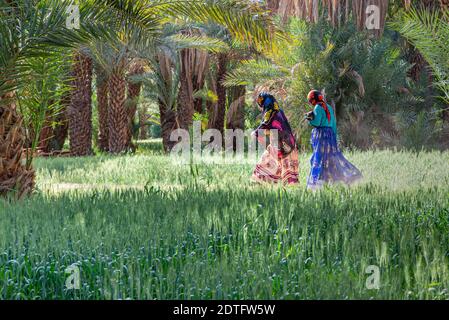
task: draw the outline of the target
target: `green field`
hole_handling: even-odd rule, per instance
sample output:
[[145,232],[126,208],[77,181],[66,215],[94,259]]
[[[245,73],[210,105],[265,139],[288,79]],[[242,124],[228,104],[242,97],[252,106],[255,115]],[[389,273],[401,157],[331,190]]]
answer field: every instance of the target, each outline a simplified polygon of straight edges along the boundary
[[[301,185],[287,188],[253,185],[249,181],[252,169],[250,164],[178,166],[159,153],[158,143],[146,142],[137,155],[111,157],[37,159],[36,163],[38,189],[32,197],[19,202],[0,200],[0,299],[11,299],[449,299],[449,152],[429,152],[415,153],[384,151],[346,153],[347,157],[362,170],[365,180],[354,188],[333,187],[315,193],[305,190],[305,181],[309,167],[307,154],[301,157]],[[81,271],[81,286],[79,290],[67,289],[65,269],[75,263]],[[377,265],[380,269],[380,289],[366,289],[367,265]]]

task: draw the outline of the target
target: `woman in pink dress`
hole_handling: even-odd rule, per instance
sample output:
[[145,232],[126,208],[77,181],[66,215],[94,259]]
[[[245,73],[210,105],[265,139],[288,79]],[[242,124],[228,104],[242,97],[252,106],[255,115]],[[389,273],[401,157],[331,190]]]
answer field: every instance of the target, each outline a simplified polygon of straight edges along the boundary
[[252,179],[257,182],[263,182],[276,183],[281,182],[284,184],[294,184],[298,183],[298,173],[299,169],[298,152],[296,140],[285,114],[278,104],[275,98],[270,94],[264,92],[258,95],[257,103],[262,108],[264,113],[262,122],[259,126],[253,133],[257,138],[262,138],[260,134],[270,134],[270,142],[259,163],[257,164],[252,176]]

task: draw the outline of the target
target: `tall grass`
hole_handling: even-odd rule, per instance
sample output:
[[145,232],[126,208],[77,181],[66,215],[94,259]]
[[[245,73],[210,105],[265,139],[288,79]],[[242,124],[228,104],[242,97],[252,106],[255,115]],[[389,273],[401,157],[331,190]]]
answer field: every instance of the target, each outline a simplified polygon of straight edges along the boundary
[[[248,180],[252,169],[249,165],[201,165],[194,167],[173,165],[165,156],[147,153],[133,156],[68,159],[38,159],[38,192],[30,198],[19,202],[0,201],[0,297],[4,299],[331,299],[449,299],[449,153],[412,153],[384,151],[348,154],[349,158],[363,171],[366,181],[354,188],[333,187],[314,193],[305,190],[304,183],[308,168],[306,154],[301,160],[301,185],[287,188],[252,185]],[[81,290],[70,290],[65,288],[65,269],[72,264],[77,264],[81,272]],[[380,290],[370,290],[365,287],[367,265],[377,265],[380,269]]]

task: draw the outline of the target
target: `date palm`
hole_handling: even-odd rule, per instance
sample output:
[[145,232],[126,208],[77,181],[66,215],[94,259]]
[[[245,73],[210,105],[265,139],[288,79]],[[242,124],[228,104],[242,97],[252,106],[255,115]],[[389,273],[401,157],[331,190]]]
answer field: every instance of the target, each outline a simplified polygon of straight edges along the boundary
[[[399,19],[391,23],[391,26],[401,33],[402,35],[416,47],[427,62],[431,68],[433,73],[437,80],[435,84],[442,94],[442,98],[449,106],[449,52],[447,49],[449,46],[449,10],[444,10],[440,11],[436,10],[426,10],[412,9],[406,12],[403,12]],[[443,119],[449,124],[449,111],[447,107],[443,112]]]
[[229,59],[226,53],[220,53],[216,55],[217,64],[216,79],[216,85],[217,103],[210,122],[210,128],[214,128],[218,130],[223,133],[224,129],[226,109],[226,88],[223,83],[226,75]]
[[[24,127],[22,117],[17,108],[17,89],[23,85],[29,70],[26,63],[27,58],[47,55],[56,47],[67,47],[75,50],[75,83],[83,88],[75,88],[75,100],[71,99],[70,116],[75,123],[70,131],[72,136],[77,134],[76,128],[80,128],[80,134],[85,145],[81,146],[72,141],[73,148],[82,155],[90,153],[89,125],[77,125],[73,117],[79,116],[80,120],[89,121],[90,107],[81,106],[80,101],[89,104],[89,81],[91,81],[91,62],[82,49],[96,39],[101,39],[106,43],[116,43],[116,31],[110,27],[119,21],[126,31],[134,31],[142,39],[151,32],[153,40],[157,40],[162,26],[173,17],[185,16],[195,21],[206,23],[211,21],[226,26],[234,36],[249,43],[266,44],[270,42],[272,35],[268,18],[262,15],[261,11],[252,9],[255,5],[239,1],[175,1],[99,0],[88,0],[80,2],[81,20],[81,30],[70,30],[66,29],[67,10],[72,1],[66,0],[0,0],[0,86],[0,150],[2,155],[0,165],[0,193],[5,194],[15,190],[19,196],[26,194],[34,187],[34,171],[32,166],[33,150],[22,152],[26,142],[26,131]],[[115,95],[110,97],[111,109],[121,115],[112,121],[119,121],[117,139],[113,143],[113,152],[120,150],[126,138],[126,116],[122,118],[125,96],[124,63],[119,60],[118,67],[114,66],[113,73],[109,80],[109,92]],[[118,90],[112,90],[110,85]]]
[[[90,48],[96,63],[100,65],[102,72],[99,76],[103,78],[104,83],[97,88],[97,95],[102,103],[99,109],[101,137],[108,144],[105,148],[111,153],[120,153],[126,151],[127,147],[127,127],[126,96],[126,84],[125,75],[128,63],[127,49],[127,45],[119,46],[119,49],[112,45],[103,43],[97,43],[95,48]],[[107,100],[107,107],[104,105]]]
[[108,119],[109,97],[109,88],[108,77],[105,71],[99,66],[95,66],[96,80],[97,107],[98,111],[98,146],[101,151],[107,152],[109,149],[109,128]]
[[[144,26],[144,28],[130,28],[127,23],[123,23],[118,19],[117,26],[111,25],[117,34],[114,44],[100,44],[110,49],[96,50],[95,56],[105,70],[114,72],[114,77],[109,79],[110,90],[109,103],[109,109],[114,115],[108,118],[115,123],[109,125],[109,151],[116,153],[126,151],[128,144],[124,142],[129,140],[129,130],[123,130],[124,126],[129,127],[128,123],[123,124],[123,119],[131,117],[122,115],[130,111],[134,116],[134,108],[127,110],[123,94],[125,70],[127,71],[130,61],[142,54],[136,48],[147,39],[155,46],[161,46],[164,26],[168,23],[178,23],[180,16],[201,23],[208,23],[213,22],[225,26],[231,35],[252,44],[268,44],[274,32],[266,32],[271,29],[270,19],[263,16],[261,10],[248,2],[223,0],[219,1],[175,1],[169,2],[125,0],[119,1],[108,0],[104,3],[116,10],[123,10],[140,19],[138,26]],[[167,115],[176,114],[167,118],[176,120],[169,120],[170,125],[162,126],[168,130],[180,127],[184,122],[188,125],[191,121],[192,109],[183,105],[184,101],[190,104],[193,96],[192,88],[183,86],[188,82],[182,81],[180,95],[188,97],[179,99],[179,104],[165,104],[172,109],[184,110],[187,112],[166,111],[162,112]],[[190,48],[191,41],[186,37],[176,41],[179,50]],[[188,72],[187,63],[179,64],[187,79]],[[106,60],[102,55],[105,51],[112,52]],[[152,52],[153,62],[157,60]],[[168,63],[161,68],[167,69]],[[177,17],[176,21],[170,17]],[[197,38],[193,41],[202,40]],[[113,87],[110,86],[113,80]],[[111,149],[111,144],[115,145]],[[159,99],[163,101],[167,99]]]
[[140,140],[144,140],[148,138],[148,131],[147,122],[148,118],[147,114],[148,110],[146,103],[142,103],[138,109],[139,130],[139,138]]
[[145,61],[141,59],[134,59],[131,63],[128,71],[127,78],[127,107],[126,105],[127,113],[127,119],[128,123],[127,134],[127,141],[128,147],[132,147],[132,141],[134,124],[134,120],[137,110],[138,102],[141,92],[142,87],[142,83],[137,77],[141,76],[144,73]]
[[268,3],[268,8],[279,14],[285,23],[291,16],[307,20],[316,24],[319,20],[328,19],[334,27],[339,26],[353,19],[359,30],[364,30],[366,21],[366,8],[370,5],[376,5],[380,10],[380,29],[372,31],[378,37],[382,35],[388,10],[389,0],[357,0],[355,1],[347,0],[275,0],[270,0]]
[[71,100],[71,94],[69,90],[62,94],[59,104],[60,104],[60,109],[55,118],[55,126],[53,129],[53,136],[50,145],[51,151],[62,151],[65,142],[68,136],[68,110],[70,106]]
[[[19,111],[17,90],[22,88],[29,82],[30,66],[26,60],[32,57],[47,56],[52,55],[52,48],[63,45],[67,46],[89,40],[88,34],[82,31],[78,33],[72,32],[65,28],[66,12],[69,3],[65,1],[45,0],[1,0],[0,5],[0,36],[2,40],[0,46],[0,191],[3,195],[14,191],[19,198],[33,190],[35,176],[32,164],[34,149],[24,152],[27,138],[27,131],[24,125],[23,116]],[[40,130],[33,130],[36,136],[40,135]],[[42,116],[41,129],[46,116]],[[41,99],[38,103],[44,103]]]
[[[242,100],[240,96],[234,96],[240,90],[231,90],[225,87],[225,77],[228,72],[232,62],[240,60],[249,59],[252,53],[258,52],[253,47],[235,40],[229,33],[227,29],[217,25],[213,25],[206,29],[208,34],[217,38],[224,42],[226,46],[225,50],[214,54],[212,58],[215,63],[215,68],[212,76],[214,79],[210,84],[217,99],[215,103],[210,104],[209,110],[209,116],[208,127],[218,130],[223,133],[225,128],[226,121],[227,105],[229,106],[228,123],[234,122],[232,126],[234,128],[235,120],[230,119],[238,117],[242,110],[238,107],[243,107],[243,103],[233,103],[237,100]],[[232,100],[228,104],[229,97]]]
[[[184,44],[181,38],[176,39],[176,49],[170,48],[164,44],[163,38],[159,38],[156,42],[157,51],[150,53],[151,57],[146,57],[151,65],[152,72],[147,76],[147,87],[153,87],[160,108],[163,142],[165,151],[169,151],[173,143],[169,141],[171,131],[181,127],[187,127],[190,122],[193,113],[192,102],[192,91],[195,86],[183,81],[180,86],[179,78],[187,78],[193,75],[201,75],[200,84],[204,79],[204,70],[193,70],[190,60],[192,56],[183,49],[197,49],[205,45],[203,37],[194,38],[185,37]],[[249,46],[257,47],[270,46],[272,39],[280,34],[269,17],[264,15],[260,7],[249,2],[235,1],[208,1],[189,3],[188,7],[181,7],[167,11],[171,14],[176,13],[200,24],[221,26],[232,39],[239,40]],[[214,126],[218,128],[224,128],[225,114],[226,90],[222,84],[226,70],[227,56],[222,50],[218,50],[215,56],[220,57],[219,70],[216,80],[220,79],[217,89],[221,108],[213,108],[214,111],[220,110],[211,120]],[[175,53],[181,51],[181,58]],[[218,42],[224,43],[219,37]]]
[[[46,85],[49,81],[44,77],[33,77],[33,69],[37,62],[39,66],[46,66],[45,61],[53,56],[62,47],[73,48],[90,41],[95,37],[108,38],[108,29],[101,27],[97,21],[103,21],[101,11],[84,6],[82,13],[83,18],[80,30],[70,30],[66,29],[67,10],[72,1],[49,0],[0,0],[0,7],[0,66],[0,194],[4,195],[13,192],[19,197],[29,193],[34,188],[34,178],[35,174],[32,165],[34,152],[38,145],[35,138],[30,148],[25,149],[29,144],[29,132],[38,138],[45,123],[45,114],[57,104],[48,100],[48,95],[29,95],[26,90],[33,85],[44,85],[44,92],[49,93],[52,91]],[[24,115],[21,106],[32,105],[35,98],[35,111],[31,109],[31,115],[36,121],[33,128],[25,128]],[[46,69],[47,74],[54,74],[55,70]],[[92,1],[86,1],[87,5]]]
[[224,45],[220,40],[203,37],[194,37],[176,36],[176,30],[168,26],[164,32],[164,36],[159,38],[156,45],[149,40],[139,48],[140,57],[146,60],[150,70],[143,75],[142,79],[147,90],[146,92],[148,96],[158,103],[160,115],[160,123],[162,131],[163,145],[166,152],[170,151],[175,142],[170,141],[171,132],[182,127],[181,121],[187,121],[185,113],[186,107],[180,104],[184,102],[180,94],[182,86],[180,84],[182,56],[178,53],[187,48],[192,48],[206,50],[220,50]]
[[70,147],[71,154],[75,156],[84,156],[92,154],[92,124],[91,120],[92,116],[92,100],[91,102],[92,90],[93,62],[91,58],[85,53],[81,51],[75,53],[73,58],[74,62],[73,67],[73,82],[72,84],[73,88],[68,116],[69,114],[69,125]]

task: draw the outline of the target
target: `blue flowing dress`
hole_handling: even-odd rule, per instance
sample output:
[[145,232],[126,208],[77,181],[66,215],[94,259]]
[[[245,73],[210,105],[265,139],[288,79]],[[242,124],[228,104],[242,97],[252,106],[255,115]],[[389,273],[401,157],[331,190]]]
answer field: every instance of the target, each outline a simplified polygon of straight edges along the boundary
[[308,189],[316,189],[321,187],[326,183],[336,183],[341,182],[348,185],[362,178],[361,172],[351,163],[344,157],[337,144],[337,130],[335,113],[331,106],[327,105],[330,115],[330,122],[327,117],[326,112],[322,106],[317,104],[314,109],[314,119],[308,122],[315,128],[312,130],[311,141],[313,152],[310,162],[311,164],[311,169],[307,184]]

